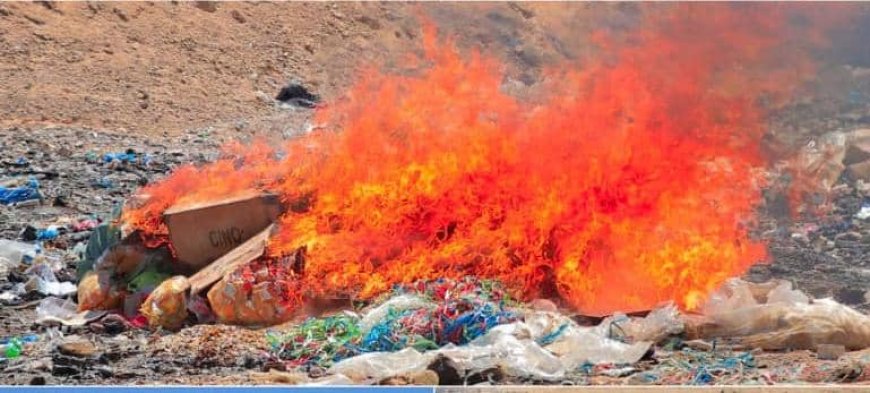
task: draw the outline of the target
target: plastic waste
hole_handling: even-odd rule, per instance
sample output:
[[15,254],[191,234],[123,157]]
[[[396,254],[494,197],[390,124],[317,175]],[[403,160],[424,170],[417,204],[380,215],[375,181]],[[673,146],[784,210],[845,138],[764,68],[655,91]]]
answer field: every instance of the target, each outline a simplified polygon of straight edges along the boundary
[[37,318],[37,323],[44,323],[55,322],[70,326],[80,326],[106,315],[104,311],[86,311],[78,312],[76,303],[69,299],[64,300],[56,297],[47,297],[41,301],[36,308]]
[[39,183],[34,179],[30,179],[24,186],[18,187],[4,187],[0,186],[0,204],[7,205],[17,204],[29,200],[37,200],[43,198],[39,192]]
[[124,292],[116,286],[111,283],[110,275],[105,272],[91,272],[79,281],[78,290],[79,311],[90,310],[110,310],[119,308],[124,298]]
[[739,279],[728,279],[719,290],[711,294],[702,309],[703,313],[707,315],[713,315],[746,307],[754,306],[758,304],[753,294],[749,283]]
[[56,226],[50,226],[45,229],[38,230],[36,236],[36,240],[42,240],[40,241],[51,240],[56,239],[60,233]]
[[[532,320],[531,325],[521,322],[500,325],[493,328],[484,335],[463,346],[449,344],[437,350],[422,352],[410,347],[396,352],[373,352],[349,358],[336,363],[329,369],[332,373],[342,374],[357,382],[380,380],[392,376],[421,371],[439,355],[447,357],[465,371],[488,369],[498,367],[507,374],[549,380],[559,379],[586,363],[635,363],[650,349],[651,342],[627,344],[597,335],[594,329],[580,327],[566,319],[560,321],[554,313],[532,312],[526,316]],[[563,331],[552,344],[542,346],[537,341],[559,330]]]
[[292,313],[284,304],[281,297],[282,288],[275,282],[268,281],[255,284],[248,289],[240,282],[227,280],[230,276],[222,279],[212,287],[206,295],[218,322],[229,324],[271,326],[287,321],[292,317]]
[[47,240],[51,240],[55,239],[60,235],[60,231],[57,226],[52,225],[44,229],[38,230],[36,234],[36,240],[44,241]]
[[858,219],[865,220],[870,219],[870,204],[864,204],[861,208],[854,216],[854,217]]
[[576,328],[572,327],[561,339],[548,346],[548,350],[560,357],[567,370],[573,369],[585,363],[607,363],[630,364],[639,361],[651,348],[653,342],[641,341],[629,344],[603,337],[590,329]]
[[17,358],[22,354],[23,348],[23,343],[17,338],[12,338],[8,343],[4,345],[3,353],[5,358],[10,359]]
[[0,351],[6,359],[11,359],[16,358],[22,355],[25,344],[32,343],[38,341],[38,336],[32,334],[19,337],[8,338],[0,340]]
[[199,323],[213,323],[216,318],[206,298],[196,294],[191,294],[188,299],[187,310],[194,315]]
[[405,310],[433,307],[432,303],[418,296],[408,294],[406,295],[401,295],[390,298],[389,300],[366,312],[359,325],[362,335],[368,334],[371,329],[385,318],[389,312],[397,312]]
[[140,311],[148,320],[149,324],[152,328],[161,327],[170,330],[176,330],[182,327],[188,316],[187,303],[187,293],[190,288],[190,284],[185,276],[176,276],[166,280],[162,283],[148,296],[140,307]]
[[794,305],[799,304],[809,304],[810,298],[802,292],[792,288],[792,283],[787,281],[786,280],[772,289],[767,295],[767,304],[780,303],[790,304]]
[[29,275],[30,279],[26,282],[24,287],[26,291],[35,291],[45,295],[49,295],[61,297],[68,296],[77,292],[76,286],[70,282],[59,282],[55,275],[51,266],[45,262],[39,262],[27,269],[24,273]]
[[358,382],[373,380],[380,380],[395,375],[421,370],[426,368],[433,356],[431,351],[424,354],[412,348],[407,348],[396,352],[377,352],[364,354],[343,360],[335,364],[329,369],[330,373],[343,375],[352,380]]
[[645,318],[631,318],[626,322],[619,325],[621,332],[627,338],[633,342],[642,341],[659,342],[669,336],[682,333],[684,329],[684,324],[679,310],[673,303],[668,305],[654,309]]
[[545,349],[536,343],[533,338],[529,336],[529,328],[520,322],[497,326],[481,337],[464,346],[446,347],[438,351],[454,361],[461,367],[467,370],[479,370],[500,367],[508,374],[519,376],[530,376],[545,379],[557,379],[563,377],[567,370],[566,366],[573,368],[572,361],[566,362],[549,347]]
[[[724,309],[717,306],[705,308],[706,314],[699,320],[687,319],[687,339],[713,339],[719,337],[730,337],[747,346],[770,350],[793,349],[815,349],[822,344],[833,344],[842,345],[849,350],[859,350],[870,347],[870,317],[830,299],[818,299],[810,301],[806,295],[780,282],[774,282],[775,285],[755,284],[733,279],[727,286],[711,296],[711,301],[741,304],[731,309]],[[759,302],[734,302],[731,298],[744,296],[755,289],[772,287]]]
[[110,163],[115,161],[129,163],[136,162],[138,157],[134,150],[128,150],[123,153],[107,153],[103,155],[103,159],[104,163]]
[[80,261],[84,259],[86,254],[87,244],[87,242],[81,242],[76,244],[70,252],[70,254],[78,260]]
[[121,231],[116,227],[108,224],[104,224],[99,226],[92,232],[85,249],[84,257],[77,266],[77,277],[81,280],[87,272],[92,270],[97,260],[109,249],[120,241],[121,237]]
[[0,239],[0,264],[5,264],[12,268],[17,267],[20,263],[31,261],[39,252],[38,246],[32,244],[4,239]]
[[73,224],[71,228],[75,232],[81,232],[96,229],[99,225],[99,221],[91,219],[85,219],[87,220],[82,220]]
[[127,288],[128,292],[132,293],[142,291],[148,292],[152,291],[172,276],[169,274],[162,272],[156,265],[148,265],[128,283]]

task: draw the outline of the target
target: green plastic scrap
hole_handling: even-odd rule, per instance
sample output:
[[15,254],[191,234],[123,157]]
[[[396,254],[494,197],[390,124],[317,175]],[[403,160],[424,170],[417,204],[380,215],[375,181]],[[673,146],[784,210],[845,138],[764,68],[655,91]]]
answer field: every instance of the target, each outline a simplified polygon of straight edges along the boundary
[[92,270],[96,262],[108,248],[117,243],[121,240],[121,232],[119,228],[109,224],[103,224],[94,229],[88,241],[84,254],[84,258],[80,260],[77,266],[77,274],[79,281],[88,272]]
[[171,277],[171,275],[160,271],[156,266],[150,265],[144,269],[129,282],[127,288],[131,293],[135,293],[141,290],[152,290],[161,284],[162,282]]
[[23,343],[18,338],[13,338],[6,344],[4,354],[5,358],[9,359],[13,359],[21,356],[23,349]]

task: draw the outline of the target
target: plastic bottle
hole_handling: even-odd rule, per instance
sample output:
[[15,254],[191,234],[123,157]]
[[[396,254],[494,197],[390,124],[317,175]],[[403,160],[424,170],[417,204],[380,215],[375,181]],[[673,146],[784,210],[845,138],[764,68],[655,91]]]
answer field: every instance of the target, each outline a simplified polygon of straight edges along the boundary
[[5,345],[4,354],[5,358],[9,359],[13,359],[21,356],[23,349],[23,344],[21,340],[17,338],[13,338]]

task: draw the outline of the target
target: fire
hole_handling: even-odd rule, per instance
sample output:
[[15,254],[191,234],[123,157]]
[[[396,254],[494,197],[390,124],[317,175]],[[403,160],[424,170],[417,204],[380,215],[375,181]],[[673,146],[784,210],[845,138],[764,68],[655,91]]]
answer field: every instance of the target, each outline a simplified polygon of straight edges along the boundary
[[765,260],[765,245],[749,235],[762,184],[758,172],[765,164],[758,145],[764,130],[764,111],[758,97],[784,97],[813,68],[803,59],[781,53],[788,18],[770,13],[779,9],[686,6],[649,17],[632,44],[618,46],[602,38],[601,45],[607,54],[599,62],[550,70],[547,97],[532,103],[504,93],[500,63],[475,52],[463,58],[451,42],[438,42],[433,28],[425,34],[425,53],[413,74],[391,74],[369,69],[345,97],[318,110],[317,120],[327,127],[275,149],[262,144],[247,147],[231,146],[226,157],[202,168],[186,167],[142,191],[152,197],[142,207],[126,212],[123,220],[154,242],[166,237],[160,215],[170,204],[207,199],[253,188],[280,193],[289,208],[267,250],[271,259],[305,249],[305,271],[292,288],[303,298],[349,295],[367,300],[388,290],[392,285],[417,280],[471,275],[500,280],[520,298],[560,297],[569,305],[588,314],[644,309],[669,300],[691,310],[726,279],[743,273],[753,264]]

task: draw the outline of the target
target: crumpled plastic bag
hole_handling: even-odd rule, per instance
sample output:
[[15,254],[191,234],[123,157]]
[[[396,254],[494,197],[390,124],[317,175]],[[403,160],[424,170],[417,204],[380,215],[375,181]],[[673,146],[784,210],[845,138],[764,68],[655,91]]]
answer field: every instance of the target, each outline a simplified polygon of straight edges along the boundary
[[600,336],[589,329],[577,328],[572,327],[565,333],[561,339],[546,347],[550,351],[559,357],[567,370],[572,370],[587,362],[592,363],[606,363],[629,364],[637,362],[648,352],[653,343],[648,341],[640,341],[630,344]]
[[679,334],[684,331],[684,323],[679,310],[674,304],[670,303],[652,310],[647,316],[640,318],[633,318],[621,313],[617,313],[603,320],[594,330],[597,335],[629,342],[638,342],[647,341],[655,343],[661,341],[669,336]]
[[77,292],[77,286],[70,282],[59,282],[49,263],[41,262],[37,262],[24,272],[31,277],[25,284],[24,288],[28,291],[35,291],[45,295],[49,295],[61,297],[65,297]]
[[78,312],[76,304],[70,299],[61,299],[54,297],[47,297],[40,302],[36,308],[37,319],[37,323],[55,322],[70,326],[81,326],[89,322],[97,319],[105,315],[105,311],[84,311]]
[[164,281],[147,297],[140,307],[140,311],[147,319],[151,328],[162,327],[168,330],[176,330],[181,328],[188,317],[187,302],[187,293],[190,288],[190,284],[186,277],[182,276],[175,276]]
[[78,286],[79,311],[90,310],[110,310],[117,309],[121,306],[125,296],[124,292],[115,285],[112,284],[108,273],[91,271],[82,278]]
[[[729,337],[747,346],[771,350],[794,349],[815,349],[821,344],[832,344],[843,345],[849,350],[859,350],[870,347],[870,317],[830,299],[810,300],[804,293],[792,289],[790,283],[777,282],[773,284],[754,284],[733,278],[720,290],[711,297],[711,304],[704,308],[705,314],[701,320],[687,319],[687,335],[689,339],[711,339],[721,337]],[[772,288],[757,299],[754,295],[751,300],[746,297],[746,293],[760,293],[759,288]],[[733,304],[733,308],[723,308],[722,304]]]
[[528,327],[520,322],[497,326],[484,335],[465,346],[458,346],[450,348],[444,348],[438,351],[455,361],[466,370],[479,370],[500,367],[509,375],[537,377],[543,379],[557,379],[562,377],[568,369],[574,368],[572,364],[566,362],[557,355],[539,345],[533,338],[525,338],[529,331]]
[[231,281],[226,276],[217,283],[209,290],[207,297],[218,322],[228,324],[233,324],[251,326],[270,326],[279,324],[287,321],[293,316],[280,297],[281,289],[278,283],[268,281],[256,284],[249,290],[245,290],[242,284]]

